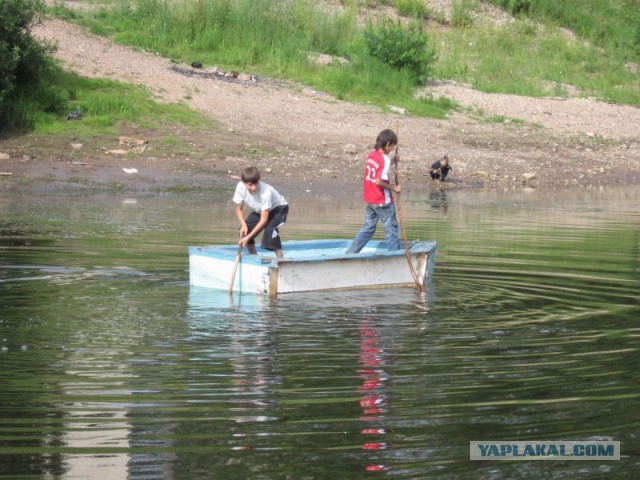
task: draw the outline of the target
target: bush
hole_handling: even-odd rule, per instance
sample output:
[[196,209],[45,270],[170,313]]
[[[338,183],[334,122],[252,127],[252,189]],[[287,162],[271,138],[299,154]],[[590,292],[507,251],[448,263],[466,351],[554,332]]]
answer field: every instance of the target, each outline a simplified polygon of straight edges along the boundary
[[52,64],[47,55],[49,48],[39,43],[30,35],[30,28],[39,21],[39,15],[44,9],[43,0],[0,0],[0,17],[2,21],[0,25],[0,126],[15,123],[10,121],[9,116],[14,118],[15,112],[21,109],[15,104],[23,99],[22,93],[35,89]]
[[365,34],[366,47],[369,54],[395,69],[405,69],[410,72],[418,84],[422,83],[427,80],[431,65],[435,59],[435,54],[428,47],[428,38],[421,25],[414,23],[404,28],[400,23],[390,25],[378,24],[375,28],[372,24],[368,24]]

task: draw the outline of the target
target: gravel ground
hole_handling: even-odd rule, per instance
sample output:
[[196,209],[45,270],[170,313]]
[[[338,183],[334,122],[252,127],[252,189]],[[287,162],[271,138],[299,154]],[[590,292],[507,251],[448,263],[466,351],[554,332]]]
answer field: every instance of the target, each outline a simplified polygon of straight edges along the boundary
[[[463,85],[435,82],[426,88],[428,93],[453,99],[464,108],[444,120],[418,118],[383,111],[377,107],[349,104],[303,86],[260,78],[256,81],[227,78],[201,70],[193,71],[187,66],[179,68],[160,56],[114,44],[108,39],[87,34],[77,26],[53,18],[34,28],[34,35],[58,44],[57,56],[67,68],[87,77],[112,79],[146,86],[158,101],[181,102],[216,120],[222,127],[221,131],[189,139],[196,149],[212,151],[206,175],[230,176],[250,162],[272,174],[306,183],[329,181],[337,185],[347,182],[353,185],[360,177],[362,163],[378,132],[386,127],[399,129],[402,179],[410,184],[434,185],[427,175],[428,166],[447,152],[454,168],[449,181],[437,187],[458,188],[470,187],[507,189],[529,187],[587,186],[640,183],[640,109],[585,99],[534,98],[477,92]],[[100,175],[102,165],[113,165],[113,158],[87,152],[85,162],[94,166],[93,175]],[[19,147],[13,146],[1,170],[27,168],[21,158]],[[151,150],[127,162],[159,171]],[[182,174],[193,162],[187,157],[174,159]],[[178,171],[164,167],[164,174],[156,177],[155,182]],[[37,158],[41,165],[50,160],[43,151]],[[256,157],[247,155],[248,151],[270,152]],[[184,175],[184,181],[196,182],[196,175]],[[504,118],[503,122],[489,121],[489,117]],[[223,144],[225,153],[216,152],[216,147]]]

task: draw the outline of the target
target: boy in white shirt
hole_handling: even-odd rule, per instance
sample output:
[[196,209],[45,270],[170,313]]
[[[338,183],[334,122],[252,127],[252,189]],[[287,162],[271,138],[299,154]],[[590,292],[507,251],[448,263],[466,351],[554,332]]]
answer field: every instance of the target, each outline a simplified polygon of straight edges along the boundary
[[[279,234],[279,228],[285,224],[289,208],[285,198],[276,191],[272,186],[260,181],[260,171],[255,167],[251,166],[243,169],[241,177],[242,181],[238,183],[234,194],[233,201],[236,205],[236,215],[240,223],[240,236],[239,245],[247,248],[251,254],[256,254],[255,237],[264,230],[261,247],[265,249],[274,251],[278,259],[283,259],[282,244]],[[244,204],[248,206],[252,211],[245,221],[243,209]]]

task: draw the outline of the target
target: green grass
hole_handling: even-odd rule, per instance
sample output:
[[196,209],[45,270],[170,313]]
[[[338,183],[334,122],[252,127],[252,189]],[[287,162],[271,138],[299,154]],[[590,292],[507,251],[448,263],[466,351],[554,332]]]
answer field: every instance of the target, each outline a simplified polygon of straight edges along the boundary
[[[524,11],[530,16],[541,21],[551,22],[569,29],[598,47],[605,48],[608,52],[624,60],[636,62],[640,60],[640,6],[636,0],[590,0],[586,2],[582,0],[491,0],[495,5],[510,7],[511,11],[517,10]],[[513,9],[514,5],[521,7]]]
[[565,85],[575,87],[581,96],[591,96],[623,104],[640,105],[640,92],[637,73],[625,66],[623,61],[615,55],[604,55],[598,48],[580,41],[568,40],[566,36],[553,26],[534,28],[528,22],[518,21],[506,28],[470,28],[459,30],[451,30],[440,37],[437,48],[440,58],[434,67],[434,74],[438,77],[471,84],[476,89],[492,93],[506,93],[533,96],[568,96]]
[[[35,133],[48,134],[92,135],[117,134],[124,126],[133,125],[138,129],[153,129],[165,124],[180,124],[193,127],[209,125],[213,126],[211,121],[183,105],[160,103],[155,102],[148,91],[144,88],[109,80],[99,80],[82,78],[68,73],[59,72],[49,86],[50,91],[54,91],[59,101],[55,111],[39,111],[34,108],[28,123],[33,124]],[[82,113],[81,121],[67,120],[68,113],[76,108]]]
[[420,0],[394,0],[392,4],[396,9],[399,15],[407,17],[427,19],[430,15],[429,9],[427,7],[424,1]]
[[[206,66],[215,65],[223,69],[241,70],[254,74],[303,82],[312,87],[348,101],[385,106],[391,104],[403,107],[413,114],[444,118],[454,103],[437,99],[414,99],[415,75],[407,69],[395,69],[367,54],[362,30],[357,24],[354,12],[349,10],[332,13],[315,2],[304,0],[204,0],[200,2],[188,0],[161,1],[157,0],[138,0],[120,3],[113,7],[95,10],[69,12],[61,2],[52,11],[57,15],[72,19],[85,26],[93,33],[112,36],[115,41],[158,53],[178,63],[200,62]],[[335,62],[329,66],[318,65],[307,58],[311,52],[320,52],[349,59],[348,63],[342,64]]]
[[[367,55],[363,39],[365,29],[356,22],[356,13],[367,7],[389,5],[412,17],[422,19],[431,14],[411,0],[344,0],[345,10],[329,10],[310,0],[140,0],[128,1],[110,0],[107,8],[69,12],[61,1],[53,11],[83,24],[95,33],[112,36],[116,41],[158,53],[177,62],[188,63],[199,61],[204,64],[299,81],[344,100],[381,106],[394,105],[404,108],[413,115],[443,118],[456,105],[443,99],[415,99],[416,82],[409,71],[394,69]],[[640,91],[637,71],[631,61],[640,41],[639,15],[632,0],[592,0],[587,8],[577,0],[563,1],[521,0],[535,5],[530,14],[541,23],[536,24],[524,16],[499,27],[474,25],[472,12],[480,6],[478,0],[456,0],[452,27],[429,32],[429,44],[438,56],[431,69],[432,77],[468,83],[481,91],[535,96],[567,96],[571,92],[623,104],[640,105]],[[348,58],[349,64],[317,65],[307,59],[310,51]],[[558,26],[572,26],[589,41],[568,38]]]
[[[368,53],[364,36],[367,30],[355,17],[367,7],[390,6],[417,22],[438,14],[427,11],[420,0],[343,0],[345,10],[329,10],[323,3],[303,0],[77,0],[91,8],[67,9],[63,1],[54,1],[49,13],[82,24],[95,33],[113,37],[115,41],[158,53],[181,64],[199,60],[202,64],[298,81],[347,101],[380,106],[385,111],[390,104],[407,110],[411,115],[442,118],[457,105],[445,98],[416,97],[416,76],[406,69],[393,68]],[[516,20],[497,26],[475,24],[473,12],[480,7],[478,0],[454,0],[453,19],[448,27],[428,31],[429,46],[437,56],[428,70],[433,78],[468,83],[480,91],[535,96],[588,96],[623,104],[640,106],[638,63],[640,56],[640,11],[635,0],[590,0],[587,7],[581,0],[493,0],[495,4],[506,5],[518,14]],[[83,79],[52,68],[38,85],[16,90],[6,117],[7,126],[24,126],[42,134],[63,134],[88,136],[113,135],[127,129],[151,129],[170,124],[199,126],[211,123],[185,106],[156,103],[145,89],[112,81]],[[324,53],[348,59],[348,63],[334,62],[327,67],[308,60],[311,52]],[[67,114],[77,107],[83,114],[82,121],[66,121]],[[576,33],[573,37],[559,27],[569,28]]]

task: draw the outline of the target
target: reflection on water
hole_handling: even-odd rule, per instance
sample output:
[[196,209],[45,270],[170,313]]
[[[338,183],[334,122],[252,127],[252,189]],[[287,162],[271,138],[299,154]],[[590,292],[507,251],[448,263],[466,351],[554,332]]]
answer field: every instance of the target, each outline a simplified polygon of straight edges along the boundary
[[431,207],[434,211],[443,216],[446,216],[448,208],[447,190],[442,189],[432,190],[429,194],[429,199],[431,203]]
[[[360,433],[364,436],[362,448],[366,450],[384,450],[388,448],[388,444],[383,441],[385,437],[384,418],[386,405],[385,384],[388,378],[385,369],[385,351],[381,343],[379,335],[372,318],[365,317],[360,326],[360,368],[358,372],[362,380],[360,406],[362,410],[361,420],[365,423]],[[384,463],[373,462],[365,466],[365,472],[383,471],[386,467]]]
[[[278,478],[544,478],[632,478],[639,468],[637,405],[640,392],[638,366],[640,266],[639,189],[605,189],[558,194],[431,191],[425,188],[405,193],[403,211],[410,237],[439,241],[438,263],[431,288],[425,295],[411,288],[283,295],[275,298],[188,288],[187,247],[193,244],[232,243],[238,227],[225,191],[216,199],[200,196],[129,197],[0,199],[0,478]],[[618,462],[469,462],[470,440],[620,440],[623,458]],[[283,232],[289,240],[319,236],[352,237],[362,222],[358,195],[318,199],[306,193],[287,196],[295,207]]]

